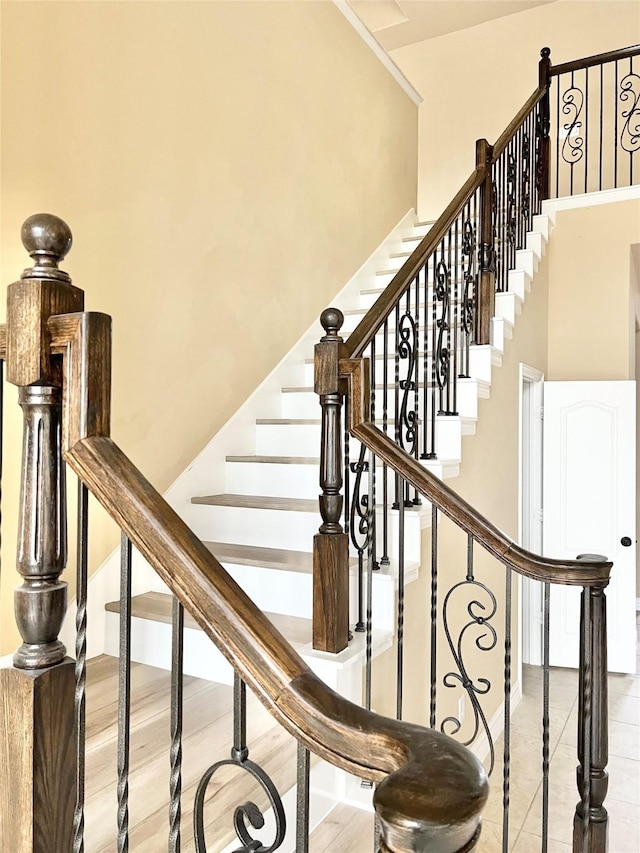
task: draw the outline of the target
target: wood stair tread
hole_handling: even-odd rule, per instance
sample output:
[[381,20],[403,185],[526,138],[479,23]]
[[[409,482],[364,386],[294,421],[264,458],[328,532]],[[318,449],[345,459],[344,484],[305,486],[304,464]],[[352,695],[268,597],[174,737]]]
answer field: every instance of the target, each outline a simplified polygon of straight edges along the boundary
[[[151,591],[131,598],[131,616],[139,618],[167,624],[172,623],[172,607],[173,597],[165,593]],[[265,612],[264,614],[272,623],[288,640],[295,647],[302,647],[312,642],[312,620],[299,617]],[[194,618],[185,609],[184,622],[186,628],[201,630]],[[105,609],[110,612],[120,613],[120,600],[106,603]]]
[[311,573],[313,568],[313,556],[311,552],[305,552],[267,547],[204,541],[205,547],[222,563],[253,566],[305,573]]
[[201,505],[277,510],[304,512],[319,512],[318,499],[313,499],[229,494],[212,495],[191,497],[191,503]]

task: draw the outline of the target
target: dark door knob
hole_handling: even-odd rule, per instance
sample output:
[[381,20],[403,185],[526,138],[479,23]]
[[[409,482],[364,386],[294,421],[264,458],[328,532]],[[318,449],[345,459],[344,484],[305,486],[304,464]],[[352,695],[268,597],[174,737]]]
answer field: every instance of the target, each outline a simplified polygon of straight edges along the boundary
[[629,547],[632,545],[632,541],[630,537],[626,536],[625,536],[621,538],[621,545],[625,547]]

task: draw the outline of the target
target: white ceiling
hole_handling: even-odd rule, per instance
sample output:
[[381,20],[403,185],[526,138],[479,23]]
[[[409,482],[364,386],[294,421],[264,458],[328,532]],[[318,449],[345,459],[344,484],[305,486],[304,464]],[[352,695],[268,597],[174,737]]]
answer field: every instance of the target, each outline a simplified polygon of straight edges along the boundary
[[389,51],[428,39],[473,26],[504,16],[514,14],[555,0],[349,0],[351,7],[385,50]]

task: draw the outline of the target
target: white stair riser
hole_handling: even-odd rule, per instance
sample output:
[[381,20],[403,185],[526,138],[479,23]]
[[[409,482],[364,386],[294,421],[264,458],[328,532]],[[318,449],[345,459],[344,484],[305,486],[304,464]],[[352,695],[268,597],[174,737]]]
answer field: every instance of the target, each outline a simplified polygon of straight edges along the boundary
[[531,287],[531,279],[527,273],[522,270],[510,270],[508,278],[508,291],[514,293],[522,300],[526,298],[526,293],[530,291]]
[[306,498],[317,498],[320,492],[319,481],[319,464],[288,464],[253,462],[226,462],[226,492],[232,494]]
[[[317,419],[321,417],[321,413],[318,396],[312,391],[307,390],[287,392],[282,394],[282,417],[286,419]],[[457,386],[457,414],[463,417],[477,418],[477,401],[473,399],[473,395],[483,394],[478,387],[478,381],[475,377],[468,379],[458,379]],[[395,392],[392,385],[387,396],[387,415],[390,425],[390,430],[395,411]],[[375,418],[382,416],[382,389],[376,388]],[[440,390],[436,388],[436,410],[440,405]],[[429,411],[431,406],[432,390],[429,387],[427,396]],[[419,388],[419,396],[422,401],[423,389]]]
[[538,231],[529,231],[526,236],[526,248],[534,252],[537,262],[541,259],[544,253],[544,249],[546,241],[542,233]]
[[552,228],[552,224],[548,215],[543,214],[533,216],[532,221],[532,230],[541,234],[545,242],[548,241]]
[[[313,547],[313,539],[322,521],[319,511],[316,513],[214,506],[194,505],[191,526],[198,536],[206,541],[213,541],[233,543],[241,541],[247,545],[311,552]],[[419,563],[421,542],[421,517],[415,508],[407,508],[404,512],[405,541],[404,546],[405,559]],[[387,515],[387,540],[390,556],[395,559],[398,553],[400,513],[391,507],[395,494],[394,482],[390,478],[388,496],[389,505]],[[383,511],[379,510],[376,527],[380,549],[383,543]],[[382,500],[382,484],[377,478],[376,504],[380,504]],[[350,549],[352,556],[357,556],[356,547],[350,538]],[[356,536],[356,543],[361,544],[364,540],[362,536]],[[366,475],[363,480],[363,489],[368,490]],[[356,514],[356,529],[359,520]]]
[[522,300],[515,292],[504,292],[500,293],[496,293],[495,300],[495,306],[496,316],[504,319],[513,326],[517,316],[521,313],[522,307]]
[[[233,669],[227,661],[203,632],[195,629],[184,628],[184,674],[224,684],[233,684]],[[167,670],[171,668],[171,624],[133,617],[131,628],[131,660],[151,666]],[[105,654],[119,657],[118,641],[119,635],[119,614],[107,611],[105,622]]]
[[512,339],[513,329],[513,324],[508,322],[502,317],[495,317],[491,319],[491,345],[500,352],[504,352],[505,345],[505,341]]
[[[240,507],[194,505],[191,515],[191,526],[195,533],[203,540],[231,543],[240,543],[252,546],[312,552],[313,538],[317,532],[321,519],[319,512],[315,513]],[[316,486],[316,494],[320,490]]]
[[537,269],[538,260],[534,252],[529,249],[516,250],[515,268],[525,272],[532,278],[533,278]]
[[[260,455],[275,455],[312,456],[320,454],[321,429],[319,425],[281,424],[283,425],[256,425],[256,452]],[[436,453],[445,458],[460,458],[461,446],[462,425],[459,418],[451,417],[436,417]],[[359,452],[359,443],[351,439],[351,451],[355,457]],[[393,437],[394,433],[394,423],[392,419],[388,425],[388,434]]]

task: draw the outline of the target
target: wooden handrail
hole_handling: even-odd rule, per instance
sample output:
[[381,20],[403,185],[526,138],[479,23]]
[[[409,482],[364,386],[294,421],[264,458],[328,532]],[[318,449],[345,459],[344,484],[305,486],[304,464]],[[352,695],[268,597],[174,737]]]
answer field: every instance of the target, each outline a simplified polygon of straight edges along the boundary
[[486,169],[483,163],[475,169],[407,261],[395,276],[349,337],[345,343],[347,350],[351,357],[356,358],[360,356],[375,336],[381,325],[391,312],[430,256],[446,234],[465,204],[485,179]]
[[374,799],[385,843],[392,852],[403,853],[420,850],[448,853],[471,848],[479,832],[481,812],[489,792],[485,771],[470,751],[439,732],[381,717],[354,704],[327,688],[215,558],[108,436],[109,344],[110,318],[103,314],[77,313],[48,319],[52,353],[63,354],[62,445],[65,460],[207,634],[284,727],[310,750],[350,773],[379,784]]
[[[608,584],[612,563],[607,561],[558,560],[537,555],[518,545],[452,489],[425,468],[373,424],[364,419],[360,420],[352,407],[350,411],[350,431],[352,435],[429,500],[464,531],[469,534],[496,558],[520,574],[538,581],[584,587],[603,587]],[[341,375],[348,380],[359,372],[353,369],[353,361],[341,364]]]
[[634,45],[629,47],[593,55],[588,57],[551,66],[550,71],[550,76],[557,76],[565,73],[590,67],[597,65],[632,57],[640,54],[640,45]]

